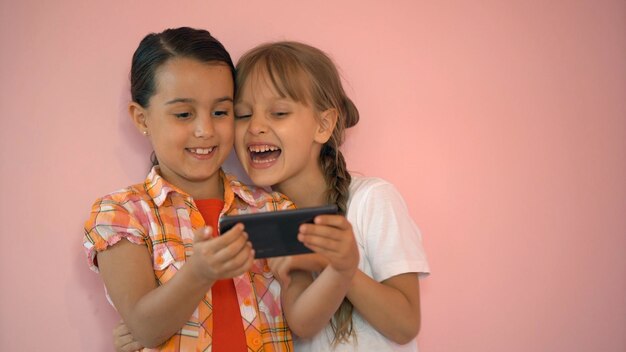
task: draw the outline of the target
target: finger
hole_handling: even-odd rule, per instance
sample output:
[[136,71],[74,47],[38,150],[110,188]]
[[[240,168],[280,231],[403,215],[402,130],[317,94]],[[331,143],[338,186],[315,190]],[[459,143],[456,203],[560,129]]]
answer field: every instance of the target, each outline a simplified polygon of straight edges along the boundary
[[251,246],[250,250],[249,255],[246,261],[243,266],[243,272],[249,271],[252,267],[255,259],[255,252],[253,248]]
[[286,257],[278,257],[276,258],[272,258],[267,261],[267,265],[270,267],[270,271],[275,272],[279,272],[283,271],[287,263]]
[[242,223],[238,223],[226,232],[220,234],[219,238],[220,240],[221,246],[226,246],[233,242],[237,240],[244,231],[245,229],[244,225]]
[[142,350],[144,347],[143,345],[136,341],[133,341],[133,342],[124,346],[123,347],[123,351],[126,352],[134,352]]
[[288,287],[290,282],[290,278],[289,271],[287,270],[279,270],[281,271],[273,272],[273,276],[278,280],[281,285],[281,287]]
[[335,227],[339,229],[346,230],[351,229],[351,223],[347,220],[345,216],[339,215],[320,215],[315,217],[314,222],[315,224]]
[[303,244],[314,252],[324,256],[330,260],[338,256],[341,252],[337,250],[337,246],[328,246],[326,242],[321,244],[313,242],[303,242]]
[[324,225],[312,224],[302,224],[299,228],[299,234],[302,234],[306,236],[317,237],[322,237],[330,240],[337,241],[343,240],[345,231],[338,229],[339,228]]
[[[229,278],[241,275],[245,271],[246,271],[251,267],[254,257],[254,252],[250,244],[244,244],[244,247],[240,251],[236,252],[229,250],[222,250],[220,253],[213,256],[213,263],[212,265],[218,278]],[[229,255],[226,255],[227,251]]]
[[353,239],[345,238],[340,241],[320,236],[299,234],[297,239],[300,241],[308,248],[317,253],[325,257],[332,256],[342,256],[349,255],[352,250],[356,251],[357,249],[356,244]]
[[288,266],[284,265],[282,267],[278,269],[277,274],[278,277],[282,280],[286,287],[288,285],[290,281],[290,269]]
[[124,323],[121,319],[117,326],[113,329],[113,335],[114,337],[123,335],[128,333],[129,332],[128,329]]
[[336,228],[318,225],[308,225],[303,231],[298,233],[298,240],[302,242],[314,242],[320,245],[324,242],[326,242],[328,246],[340,246],[354,241],[352,233],[338,230]]
[[213,238],[209,241],[205,241],[202,245],[201,249],[197,251],[205,256],[209,256],[212,257],[215,263],[222,262],[230,259],[244,245],[247,240],[247,234],[242,229],[244,225],[237,224],[233,229],[229,230],[226,234]]
[[280,264],[280,262],[278,258],[269,258],[267,261],[267,265],[272,273],[273,273]]
[[194,236],[193,243],[196,243],[204,241],[210,239],[213,231],[212,227],[208,226],[207,226],[194,230]]
[[254,257],[254,252],[251,246],[248,241],[248,245],[243,248],[227,265],[232,273],[231,276],[236,276],[240,275],[244,272],[249,270],[253,263]]
[[248,240],[247,241],[248,236],[246,232],[241,232],[235,237],[227,239],[220,239],[214,243],[211,244],[214,246],[213,253],[214,251],[214,260],[218,262],[224,262],[229,261],[236,257],[241,251],[247,248],[248,250],[252,247]]
[[120,335],[116,336],[115,343],[116,349],[126,351],[130,350],[126,347],[130,344],[134,342],[132,335],[128,334],[124,335]]

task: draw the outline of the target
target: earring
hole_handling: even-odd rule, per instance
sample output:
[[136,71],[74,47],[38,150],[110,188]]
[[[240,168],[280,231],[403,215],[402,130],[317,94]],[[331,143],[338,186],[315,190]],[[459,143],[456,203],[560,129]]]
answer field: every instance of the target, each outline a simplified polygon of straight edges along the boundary
[[148,131],[146,130],[145,130],[142,132],[144,136],[147,136],[148,135]]

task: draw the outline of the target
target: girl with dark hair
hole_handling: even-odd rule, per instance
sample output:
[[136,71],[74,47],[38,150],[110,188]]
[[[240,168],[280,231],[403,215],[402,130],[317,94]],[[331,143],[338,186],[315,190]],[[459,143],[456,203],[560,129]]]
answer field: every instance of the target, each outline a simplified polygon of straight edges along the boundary
[[270,267],[281,283],[284,314],[294,335],[296,351],[417,351],[416,339],[420,326],[419,274],[425,275],[429,270],[421,242],[421,234],[411,219],[402,197],[390,183],[378,178],[352,176],[348,171],[339,147],[343,141],[345,129],[355,125],[359,119],[358,110],[344,92],[337,69],[328,56],[318,49],[298,42],[279,42],[259,46],[244,54],[237,66],[235,113],[235,149],[242,164],[253,183],[259,186],[267,186],[286,195],[300,208],[335,203],[343,215],[318,216],[313,224],[301,225],[299,239],[319,255],[305,255],[270,259]]
[[270,273],[266,261],[254,260],[254,253],[241,224],[217,237],[217,223],[220,216],[292,208],[292,204],[282,195],[243,185],[232,176],[224,173],[220,167],[232,149],[234,134],[234,67],[228,52],[209,32],[190,28],[177,28],[146,36],[139,45],[132,59],[130,115],[136,127],[152,143],[154,165],[144,182],[106,195],[95,202],[85,226],[84,244],[91,268],[101,274],[109,298],[122,317],[129,332],[138,344],[164,351],[292,351],[291,336],[282,316],[278,283]]

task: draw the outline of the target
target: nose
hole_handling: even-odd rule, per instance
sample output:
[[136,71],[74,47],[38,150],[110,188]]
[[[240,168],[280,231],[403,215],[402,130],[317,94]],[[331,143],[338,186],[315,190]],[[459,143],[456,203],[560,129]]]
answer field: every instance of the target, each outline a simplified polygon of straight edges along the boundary
[[194,137],[199,138],[205,139],[211,137],[214,132],[213,121],[210,116],[202,116],[195,120],[194,129]]
[[249,121],[248,130],[251,134],[256,135],[262,134],[267,132],[268,128],[266,119],[262,115],[258,114],[253,114],[249,119]]

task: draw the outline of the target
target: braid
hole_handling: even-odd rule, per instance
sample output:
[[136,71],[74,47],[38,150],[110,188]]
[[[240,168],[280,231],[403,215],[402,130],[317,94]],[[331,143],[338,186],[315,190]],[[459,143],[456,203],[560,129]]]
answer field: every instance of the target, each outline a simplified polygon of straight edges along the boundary
[[[359,121],[359,113],[353,102],[343,93],[339,104],[334,105],[338,107],[339,119],[331,137],[326,144],[323,145],[320,155],[319,162],[328,186],[327,193],[327,200],[328,204],[336,204],[341,215],[347,215],[347,204],[349,197],[349,188],[351,181],[351,176],[347,169],[346,162],[339,148],[344,139],[345,133],[345,129],[353,126]],[[354,334],[352,316],[353,310],[353,306],[346,296],[337,310],[334,314],[331,324],[334,334],[333,344],[348,342],[351,336],[358,337]]]
[[344,95],[341,100],[341,103],[336,104],[338,107],[338,121],[332,133],[331,137],[322,147],[319,159],[320,166],[324,174],[326,182],[328,186],[327,195],[327,200],[328,204],[337,204],[340,214],[345,216],[347,213],[347,204],[349,196],[349,188],[351,181],[351,176],[347,170],[346,162],[339,148],[345,137],[345,129],[353,126],[359,121],[359,115],[358,111],[351,100]]
[[321,168],[324,172],[325,179],[328,186],[327,195],[328,204],[336,204],[338,207],[341,215],[346,215],[347,211],[347,203],[349,195],[349,187],[351,180],[351,176],[347,170],[345,159],[339,150],[327,143],[323,146],[319,160]]
[[[336,204],[341,214],[346,216],[347,210],[347,203],[349,196],[349,188],[351,180],[351,176],[347,170],[345,160],[341,152],[333,142],[336,141],[332,139],[323,146],[319,160],[328,186],[327,195],[327,200],[328,204]],[[334,314],[331,324],[334,334],[333,344],[347,342],[353,333],[353,324],[352,320],[353,306],[347,298],[344,299],[340,306]]]

